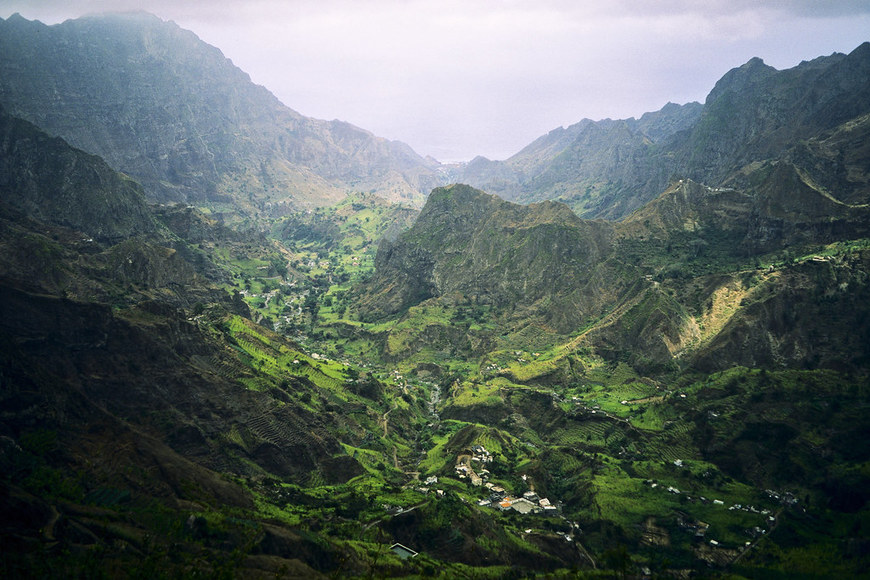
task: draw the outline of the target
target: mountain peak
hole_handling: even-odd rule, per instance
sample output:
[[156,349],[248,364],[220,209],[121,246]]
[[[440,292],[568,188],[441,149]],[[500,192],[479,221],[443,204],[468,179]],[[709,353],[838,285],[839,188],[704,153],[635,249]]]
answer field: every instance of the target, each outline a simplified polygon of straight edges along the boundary
[[14,26],[18,28],[26,26],[46,26],[38,20],[29,20],[23,17],[20,13],[16,12],[11,15],[6,19],[0,18],[0,24],[4,24]]
[[351,124],[307,118],[285,106],[265,88],[255,84],[218,49],[174,23],[144,11],[93,14],[50,27],[17,17],[0,28],[0,94],[9,113],[31,122],[47,132],[63,137],[70,145],[105,158],[109,165],[139,181],[152,201],[236,202],[251,212],[266,212],[267,205],[277,201],[299,207],[333,203],[350,190],[374,190],[395,201],[421,202],[428,191],[442,182],[433,163],[417,155],[410,147],[387,141]]
[[720,79],[709,94],[706,100],[706,104],[710,104],[728,91],[741,91],[769,77],[777,72],[777,69],[764,63],[762,59],[758,57],[753,57],[744,64],[731,70]]

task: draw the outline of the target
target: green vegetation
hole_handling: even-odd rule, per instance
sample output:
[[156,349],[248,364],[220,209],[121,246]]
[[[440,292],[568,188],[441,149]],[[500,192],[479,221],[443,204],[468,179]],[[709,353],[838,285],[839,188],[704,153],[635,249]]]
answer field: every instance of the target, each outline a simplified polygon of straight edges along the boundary
[[[624,286],[627,299],[588,316],[579,328],[567,334],[494,301],[458,291],[412,305],[399,315],[377,322],[359,321],[354,307],[360,289],[372,275],[376,240],[396,218],[389,207],[365,198],[277,221],[270,235],[248,234],[183,249],[218,268],[222,292],[236,295],[219,306],[203,296],[186,308],[189,323],[218,347],[217,352],[195,362],[228,382],[224,397],[258,397],[254,410],[233,416],[213,433],[193,435],[179,429],[174,411],[153,412],[147,421],[187,445],[203,436],[228,468],[224,477],[247,499],[222,506],[213,496],[216,483],[180,483],[184,509],[172,509],[131,489],[115,474],[92,481],[87,468],[65,472],[56,430],[21,431],[18,450],[3,454],[4,483],[63,507],[65,516],[90,534],[107,533],[137,550],[137,556],[85,549],[46,564],[85,572],[139,561],[142,568],[182,576],[192,571],[228,577],[256,566],[271,573],[320,571],[338,576],[497,577],[536,569],[558,578],[700,569],[716,574],[857,572],[867,561],[858,545],[870,487],[870,460],[864,450],[868,388],[866,376],[851,370],[731,367],[706,374],[677,362],[656,366],[637,354],[599,349],[601,337],[633,337],[641,353],[650,319],[692,319],[699,330],[688,344],[702,353],[724,327],[796,280],[823,304],[836,304],[836,289],[856,281],[844,272],[862,262],[869,246],[864,239],[804,248],[784,262],[775,253],[747,263],[714,258],[715,268],[696,268],[680,277],[662,273],[666,248],[637,246],[636,260],[657,278],[648,286]],[[140,329],[166,325],[166,312],[124,300],[114,309],[118,317]],[[498,503],[531,492],[549,501],[553,511],[500,511]],[[290,548],[301,557],[277,570],[258,558]],[[422,553],[404,561],[387,548],[396,540]],[[268,460],[277,450],[305,468]],[[7,574],[28,566],[21,557],[5,563]],[[504,330],[509,317],[527,321]]]
[[[744,201],[693,183],[673,190],[625,223],[583,222],[553,203],[521,209],[461,185],[436,192],[433,203],[452,219],[426,222],[401,235],[417,213],[367,195],[351,195],[336,206],[293,212],[233,229],[190,207],[156,209],[159,236],[82,250],[64,229],[8,227],[0,241],[22,288],[7,289],[5,325],[22,336],[3,340],[3,402],[22,416],[0,438],[1,504],[13,516],[24,547],[0,568],[5,575],[91,575],[130,568],[155,577],[271,575],[393,577],[600,577],[649,575],[858,575],[870,565],[866,543],[870,457],[867,452],[870,241],[859,237],[746,250],[736,230],[715,221]],[[728,203],[706,217],[671,214],[677,194]],[[421,553],[407,561],[388,549],[396,541]]]

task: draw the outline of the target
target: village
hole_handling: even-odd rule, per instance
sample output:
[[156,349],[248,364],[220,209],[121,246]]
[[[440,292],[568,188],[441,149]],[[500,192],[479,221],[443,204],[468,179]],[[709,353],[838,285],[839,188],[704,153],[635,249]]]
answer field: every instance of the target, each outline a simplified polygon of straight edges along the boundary
[[[489,496],[476,502],[479,507],[489,507],[505,512],[512,510],[521,514],[533,514],[556,515],[560,513],[558,502],[552,502],[547,498],[542,498],[535,492],[533,483],[529,483],[529,490],[518,496],[501,486],[488,481],[491,474],[487,466],[493,462],[493,456],[484,446],[477,444],[472,446],[469,453],[462,453],[458,456],[454,470],[455,474],[460,481],[467,481],[472,487],[481,487],[489,491]],[[438,482],[438,477],[433,475],[427,478],[417,490],[422,493],[429,493]],[[439,496],[443,496],[445,492],[441,489],[435,489],[435,493]],[[522,480],[527,482],[527,476],[523,475]]]

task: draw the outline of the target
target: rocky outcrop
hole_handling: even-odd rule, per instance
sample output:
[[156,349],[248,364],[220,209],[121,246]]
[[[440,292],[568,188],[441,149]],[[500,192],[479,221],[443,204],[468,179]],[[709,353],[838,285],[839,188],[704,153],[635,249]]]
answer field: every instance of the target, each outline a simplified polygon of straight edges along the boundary
[[2,202],[35,219],[81,231],[99,242],[112,244],[132,236],[155,234],[158,228],[147,207],[141,186],[111,169],[102,159],[71,147],[62,139],[49,136],[29,123],[11,116],[0,109],[0,189],[3,193]]
[[383,244],[378,251],[375,277],[361,292],[360,314],[374,319],[395,315],[428,298],[458,294],[465,296],[479,304],[491,304],[500,311],[517,308],[567,332],[592,311],[620,293],[621,285],[603,285],[600,279],[611,251],[612,226],[606,223],[581,220],[564,205],[550,202],[525,206],[509,203],[465,185],[434,189],[414,226],[394,243]]

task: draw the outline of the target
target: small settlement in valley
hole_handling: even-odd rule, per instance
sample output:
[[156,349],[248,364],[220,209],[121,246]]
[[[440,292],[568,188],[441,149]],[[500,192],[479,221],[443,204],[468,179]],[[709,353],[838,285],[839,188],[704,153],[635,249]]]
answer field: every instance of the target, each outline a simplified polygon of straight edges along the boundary
[[[463,453],[458,456],[454,471],[460,480],[466,480],[473,486],[486,488],[490,493],[489,497],[478,501],[477,505],[483,507],[490,507],[504,511],[513,510],[522,514],[537,513],[557,514],[560,508],[547,498],[542,498],[535,492],[533,483],[528,482],[530,489],[520,496],[504,488],[489,481],[490,473],[486,466],[493,462],[493,455],[483,446],[478,444],[472,446],[469,453]],[[427,483],[431,480],[438,481],[434,476],[427,479]],[[523,475],[522,479],[527,482],[527,476]]]

